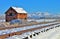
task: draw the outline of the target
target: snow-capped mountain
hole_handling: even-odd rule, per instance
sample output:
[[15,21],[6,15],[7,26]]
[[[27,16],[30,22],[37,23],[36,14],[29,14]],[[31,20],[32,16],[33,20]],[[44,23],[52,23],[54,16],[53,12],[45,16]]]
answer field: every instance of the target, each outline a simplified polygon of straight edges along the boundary
[[28,18],[35,19],[39,19],[50,18],[60,18],[60,15],[54,15],[47,12],[34,12],[36,13],[28,14]]

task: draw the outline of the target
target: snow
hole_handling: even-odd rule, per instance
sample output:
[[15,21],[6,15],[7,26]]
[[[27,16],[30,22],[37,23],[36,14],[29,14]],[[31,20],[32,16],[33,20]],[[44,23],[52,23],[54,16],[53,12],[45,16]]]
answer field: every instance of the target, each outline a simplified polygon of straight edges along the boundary
[[27,19],[28,23],[30,21],[42,22],[49,22],[56,21],[56,19],[36,19],[38,20],[34,19]]
[[[38,39],[36,38],[41,39],[59,39],[60,37],[59,38],[60,34],[60,27],[58,28],[50,29],[49,31],[41,33],[38,35],[31,38],[28,39]],[[25,36],[23,36],[19,35],[21,36],[17,35],[16,36],[8,37],[11,38],[16,37],[14,38],[19,39],[17,38],[23,39],[21,38]],[[33,35],[33,34],[32,33],[32,35]],[[7,39],[8,39],[8,38],[7,37]]]
[[[0,30],[0,35],[11,33],[20,31],[29,29],[34,28],[41,27],[42,26],[46,26],[50,24],[54,24],[59,22],[55,22],[53,23],[41,24],[37,25],[27,26],[19,28],[8,29],[4,30]],[[58,25],[60,25],[59,23]]]
[[4,20],[0,20],[0,22],[5,22],[5,18]]
[[[54,25],[52,27],[42,28],[42,29],[39,29],[34,31],[31,31],[31,32],[27,32],[21,35],[16,35],[5,39],[9,39],[9,38],[12,39],[14,36],[16,39],[23,39],[24,37],[28,37],[29,39],[59,39],[60,38],[60,27],[56,27],[56,26],[60,26],[60,24]],[[34,36],[31,38],[28,36],[33,35],[36,32],[36,33],[41,32],[41,33],[39,33],[39,35]],[[41,31],[47,30],[46,29],[49,29],[49,31],[46,31],[42,33]],[[49,29],[50,28],[54,27],[53,29]],[[56,27],[56,28],[55,27]]]
[[36,38],[41,39],[60,39],[60,27],[58,27],[56,28],[50,29],[49,31],[42,33],[39,34],[39,35],[34,38],[31,39],[38,39]]
[[18,13],[27,13],[23,8],[15,7],[11,7]]
[[20,19],[14,19],[16,20],[12,20],[11,19],[10,24],[14,24],[18,23],[21,24],[22,22],[22,20]]

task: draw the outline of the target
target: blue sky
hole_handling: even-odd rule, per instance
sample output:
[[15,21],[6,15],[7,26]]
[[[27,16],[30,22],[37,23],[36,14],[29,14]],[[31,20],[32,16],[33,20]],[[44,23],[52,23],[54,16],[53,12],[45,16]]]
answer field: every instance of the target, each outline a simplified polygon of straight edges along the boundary
[[4,14],[5,11],[11,6],[21,7],[25,9],[28,13],[40,11],[43,12],[47,12],[55,14],[60,13],[60,0],[0,0],[0,14]]

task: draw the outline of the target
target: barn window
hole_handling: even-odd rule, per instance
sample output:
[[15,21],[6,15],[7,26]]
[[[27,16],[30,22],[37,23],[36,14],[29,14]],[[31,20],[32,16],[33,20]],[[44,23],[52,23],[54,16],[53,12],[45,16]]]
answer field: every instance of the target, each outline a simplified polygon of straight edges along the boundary
[[9,16],[14,16],[15,14],[14,13],[10,13]]

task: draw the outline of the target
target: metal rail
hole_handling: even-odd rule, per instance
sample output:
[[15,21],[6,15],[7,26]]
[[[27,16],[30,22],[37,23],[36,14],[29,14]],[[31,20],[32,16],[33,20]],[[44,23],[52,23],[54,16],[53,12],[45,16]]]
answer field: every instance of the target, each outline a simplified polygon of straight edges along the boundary
[[4,39],[8,37],[16,35],[20,35],[26,32],[33,31],[35,30],[44,28],[49,27],[55,25],[60,24],[60,23],[54,23],[56,24],[46,25],[48,26],[43,26],[35,28],[30,29],[17,32],[14,32],[9,34],[5,34],[0,36],[0,39]]

